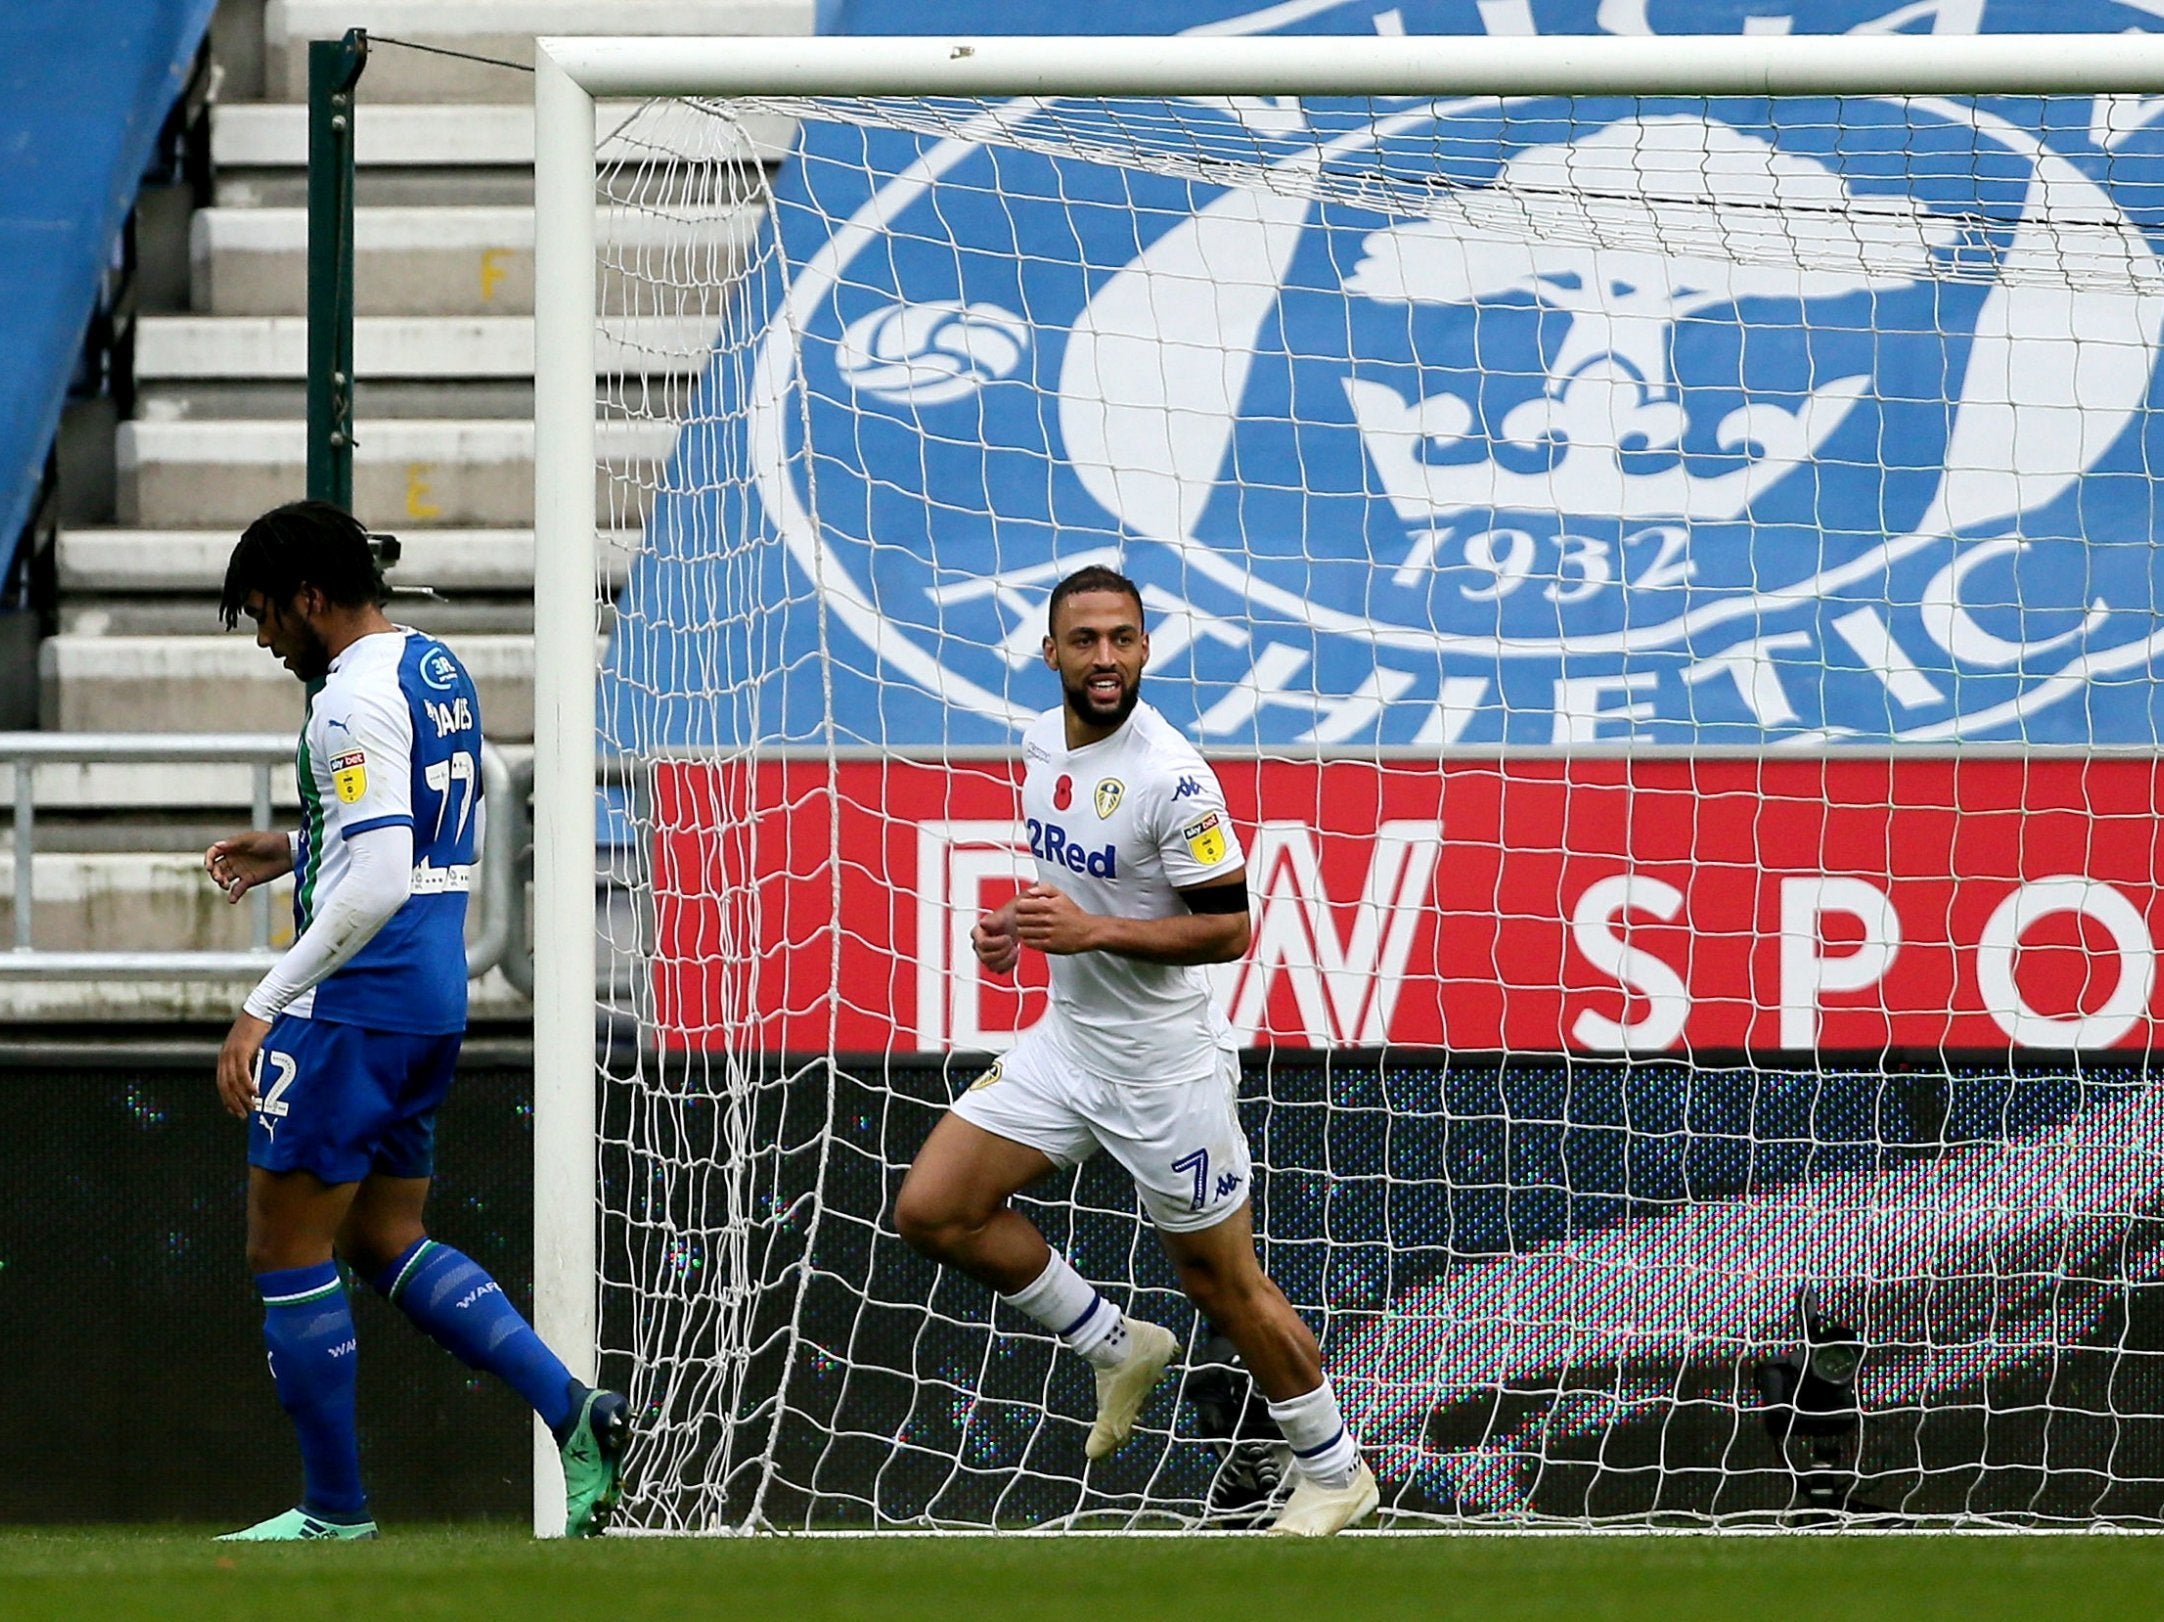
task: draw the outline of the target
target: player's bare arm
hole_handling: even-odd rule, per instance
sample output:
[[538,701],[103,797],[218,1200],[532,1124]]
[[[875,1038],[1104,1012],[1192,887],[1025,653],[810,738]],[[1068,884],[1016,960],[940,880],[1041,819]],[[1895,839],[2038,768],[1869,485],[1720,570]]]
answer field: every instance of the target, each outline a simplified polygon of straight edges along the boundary
[[[1057,956],[1098,950],[1147,962],[1181,966],[1235,961],[1247,951],[1251,937],[1250,917],[1244,905],[1233,911],[1192,910],[1189,914],[1147,919],[1092,914],[1055,886],[1037,883],[1015,901],[1015,931],[1021,943]],[[1244,890],[1244,868],[1216,883],[1180,893],[1188,897],[1201,891]]]
[[276,831],[253,831],[215,842],[205,850],[204,868],[232,904],[257,886],[274,881],[293,871],[292,845],[287,835]]

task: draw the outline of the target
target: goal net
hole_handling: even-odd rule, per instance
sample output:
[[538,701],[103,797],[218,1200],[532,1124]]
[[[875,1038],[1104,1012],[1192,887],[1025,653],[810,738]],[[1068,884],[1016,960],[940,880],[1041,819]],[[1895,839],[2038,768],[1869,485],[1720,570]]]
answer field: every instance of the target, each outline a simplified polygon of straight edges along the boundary
[[[1739,95],[1730,57],[1702,82],[1645,77],[1438,96],[1489,58],[1400,40],[1403,82],[1173,79],[1169,41],[1093,43],[1117,74],[1039,95],[813,93],[717,96],[597,70],[596,393],[543,419],[593,418],[595,486],[543,467],[542,551],[593,559],[578,612],[601,617],[598,860],[586,863],[580,779],[546,777],[575,852],[538,880],[570,912],[599,893],[597,1162],[559,1204],[570,1238],[598,1217],[596,1269],[542,1313],[596,1310],[599,1369],[643,1414],[623,1521],[650,1530],[1197,1526],[1251,1523],[1282,1463],[1238,1368],[1182,1299],[1125,1179],[1101,1157],[1019,1202],[1084,1275],[1187,1348],[1126,1450],[1086,1470],[1090,1370],[977,1286],[910,1253],[885,1213],[939,1111],[1043,1009],[1043,961],[1007,981],[978,971],[967,930],[1030,869],[1017,821],[1020,728],[1060,696],[1040,657],[1046,594],[1065,572],[1108,562],[1140,583],[1153,644],[1143,694],[1216,765],[1246,845],[1256,944],[1218,983],[1241,1040],[1262,1257],[1311,1325],[1397,1525],[2164,1522],[2164,1119],[2146,1070],[2156,1030],[2159,348],[2164,324],[2164,145],[2112,94],[1892,93],[1917,41],[1888,41],[1855,94]],[[577,929],[543,931],[542,1056],[576,1110],[587,1071]],[[542,679],[583,684],[587,649],[542,636]],[[1117,784],[1076,782],[1071,845]],[[2020,89],[2021,40],[1969,88]],[[2102,91],[2129,89],[2127,59],[2090,53]]]

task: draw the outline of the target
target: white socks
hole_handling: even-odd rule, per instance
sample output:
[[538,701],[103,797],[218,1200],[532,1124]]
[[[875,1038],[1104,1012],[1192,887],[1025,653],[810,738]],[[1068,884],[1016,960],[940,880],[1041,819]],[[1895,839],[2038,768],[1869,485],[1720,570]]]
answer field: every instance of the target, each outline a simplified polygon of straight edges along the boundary
[[1350,1484],[1360,1463],[1357,1445],[1343,1422],[1335,1394],[1327,1378],[1316,1390],[1285,1402],[1268,1404],[1271,1418],[1280,1428],[1293,1452],[1295,1469],[1323,1488],[1341,1488]]
[[1099,1369],[1109,1369],[1125,1359],[1131,1342],[1123,1316],[1055,1250],[1042,1274],[1022,1291],[1000,1297],[1028,1318],[1053,1331],[1063,1343]]
[[[1025,1316],[1055,1333],[1063,1343],[1099,1369],[1111,1369],[1127,1358],[1132,1342],[1121,1313],[1054,1250],[1042,1274],[1022,1290],[1000,1297]],[[1289,1401],[1269,1404],[1269,1412],[1293,1451],[1295,1469],[1321,1487],[1341,1488],[1350,1484],[1360,1463],[1357,1445],[1344,1423],[1334,1391],[1327,1379],[1314,1390]]]

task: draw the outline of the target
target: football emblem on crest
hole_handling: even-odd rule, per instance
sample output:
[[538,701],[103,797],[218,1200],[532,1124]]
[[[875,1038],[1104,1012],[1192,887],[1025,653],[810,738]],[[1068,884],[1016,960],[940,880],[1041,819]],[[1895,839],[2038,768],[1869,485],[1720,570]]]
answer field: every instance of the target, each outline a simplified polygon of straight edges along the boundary
[[1052,802],[1055,809],[1064,811],[1072,806],[1073,778],[1063,773],[1057,780],[1053,793]]
[[1125,787],[1119,779],[1108,779],[1098,781],[1094,793],[1094,802],[1096,813],[1101,820],[1109,818],[1121,803]]

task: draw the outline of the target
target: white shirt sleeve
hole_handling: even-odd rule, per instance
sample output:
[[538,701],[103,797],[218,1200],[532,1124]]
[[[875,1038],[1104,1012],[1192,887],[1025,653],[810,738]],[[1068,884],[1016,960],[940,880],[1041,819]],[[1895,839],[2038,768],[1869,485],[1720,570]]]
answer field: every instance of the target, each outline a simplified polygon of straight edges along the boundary
[[410,895],[413,858],[413,833],[410,820],[384,822],[347,838],[348,867],[341,882],[293,945],[284,953],[246,999],[244,1010],[259,1019],[272,1020],[296,999],[344,966],[378,933]]
[[327,836],[350,837],[394,824],[413,825],[410,791],[413,741],[411,715],[397,686],[373,682],[333,691],[327,687],[318,699],[313,722],[312,747],[319,749],[330,779],[331,794],[326,798]]
[[1225,878],[1243,866],[1245,858],[1218,779],[1207,765],[1195,758],[1176,773],[1169,791],[1161,781],[1156,787],[1158,820],[1157,839],[1160,858],[1168,882],[1177,890],[1193,888]]

